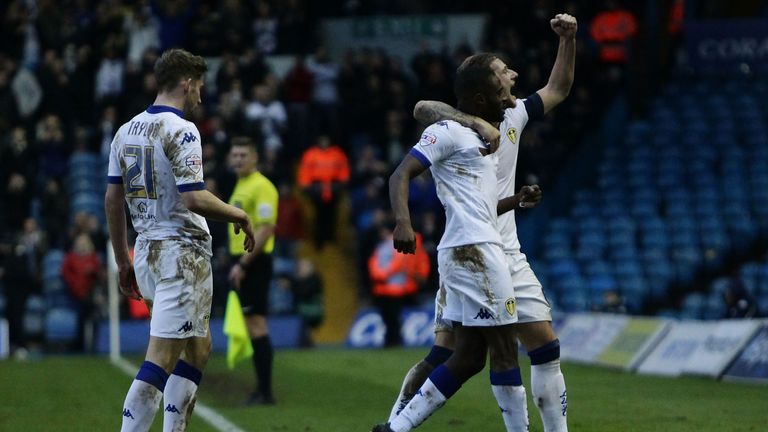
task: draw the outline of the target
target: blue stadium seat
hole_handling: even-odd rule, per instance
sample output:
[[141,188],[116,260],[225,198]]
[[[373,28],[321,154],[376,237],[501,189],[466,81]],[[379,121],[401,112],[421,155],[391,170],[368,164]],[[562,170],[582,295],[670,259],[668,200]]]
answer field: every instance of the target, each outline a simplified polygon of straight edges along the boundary
[[47,342],[66,343],[74,341],[77,337],[77,312],[72,309],[64,307],[56,307],[47,312],[45,322],[45,337]]

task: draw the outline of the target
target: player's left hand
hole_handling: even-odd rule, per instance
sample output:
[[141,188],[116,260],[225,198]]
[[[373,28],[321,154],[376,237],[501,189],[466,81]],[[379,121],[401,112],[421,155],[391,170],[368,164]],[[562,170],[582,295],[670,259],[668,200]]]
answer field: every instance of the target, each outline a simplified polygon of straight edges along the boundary
[[245,273],[242,267],[239,263],[232,267],[229,274],[228,279],[232,284],[237,291],[239,291],[241,287],[242,281],[245,277]]
[[519,202],[518,206],[521,208],[532,208],[536,206],[541,201],[542,197],[542,191],[538,185],[523,186],[518,194],[519,198]]
[[553,31],[559,36],[563,38],[567,38],[571,39],[575,37],[577,30],[577,22],[576,18],[568,14],[557,14],[554,18],[550,20],[550,24]]

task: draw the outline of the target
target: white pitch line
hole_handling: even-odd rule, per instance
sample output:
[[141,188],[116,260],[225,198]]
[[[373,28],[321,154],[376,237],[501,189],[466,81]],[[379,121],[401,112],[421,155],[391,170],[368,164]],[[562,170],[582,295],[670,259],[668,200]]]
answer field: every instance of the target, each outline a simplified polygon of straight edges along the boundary
[[[222,432],[245,432],[244,430],[238,427],[213,409],[202,403],[197,400],[193,413],[198,416],[216,430]],[[139,369],[134,365],[123,358],[119,358],[111,361],[113,364],[129,376],[135,376],[136,372]]]

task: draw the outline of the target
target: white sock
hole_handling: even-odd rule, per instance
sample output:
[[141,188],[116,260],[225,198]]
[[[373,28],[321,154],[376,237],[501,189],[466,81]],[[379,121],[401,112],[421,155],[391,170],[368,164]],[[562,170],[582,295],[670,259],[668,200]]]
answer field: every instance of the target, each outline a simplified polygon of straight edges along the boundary
[[434,367],[423,360],[412,367],[405,376],[400,392],[391,410],[389,418],[387,422],[391,423],[394,419],[407,405],[415,393],[415,389],[417,389],[425,382]]
[[152,424],[168,378],[167,372],[159,366],[149,361],[144,361],[141,366],[128,392],[124,403],[121,432],[147,432]]
[[560,361],[558,357],[557,359],[545,363],[531,366],[531,384],[534,400],[539,410],[545,432],[567,432],[567,393],[564,378],[560,368]]
[[144,432],[148,431],[152,424],[163,394],[158,388],[153,385],[141,380],[135,379],[129,389],[124,403],[121,432]]
[[390,424],[390,428],[395,432],[408,432],[419,425],[435,411],[444,405],[446,398],[435,386],[431,379],[427,380],[402,411]]
[[163,395],[164,416],[163,425],[163,432],[185,431],[190,417],[196,401],[196,394],[201,377],[201,372],[182,360],[179,360],[175,369],[168,379],[165,388]]
[[529,424],[526,393],[525,387],[521,385],[517,386],[509,385],[491,385],[492,391],[499,405],[507,432],[525,432],[529,430]]

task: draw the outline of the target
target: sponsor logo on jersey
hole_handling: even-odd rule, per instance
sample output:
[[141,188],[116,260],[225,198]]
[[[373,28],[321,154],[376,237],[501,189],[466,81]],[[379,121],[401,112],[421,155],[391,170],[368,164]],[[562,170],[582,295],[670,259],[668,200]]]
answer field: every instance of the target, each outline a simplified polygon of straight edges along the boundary
[[165,409],[165,412],[168,412],[180,414],[180,412],[176,407],[175,405],[170,404],[169,403]]
[[511,127],[506,132],[507,137],[508,137],[512,144],[516,144],[517,140],[517,134],[516,129]]
[[505,301],[505,307],[507,312],[512,316],[513,316],[516,310],[516,302],[514,298],[510,298]]
[[191,331],[193,327],[191,321],[188,321],[184,323],[178,330],[179,333],[185,333]]
[[432,145],[437,143],[437,136],[433,134],[428,132],[424,132],[421,137],[421,141],[422,145],[427,146]]
[[437,125],[439,126],[446,127],[444,128],[448,129],[448,122],[444,120],[436,122]]
[[198,155],[193,155],[186,158],[186,166],[192,171],[196,174],[198,174],[202,168],[202,160],[200,156]]
[[493,315],[485,308],[480,308],[479,312],[478,312],[474,318],[475,319],[481,319],[485,320],[494,318],[493,317]]
[[197,140],[196,136],[192,133],[185,133],[183,139],[181,143],[183,145],[189,142],[193,142],[197,141]]
[[123,413],[123,417],[127,417],[133,419],[135,419],[133,415],[132,414],[129,409],[125,408],[124,407]]

